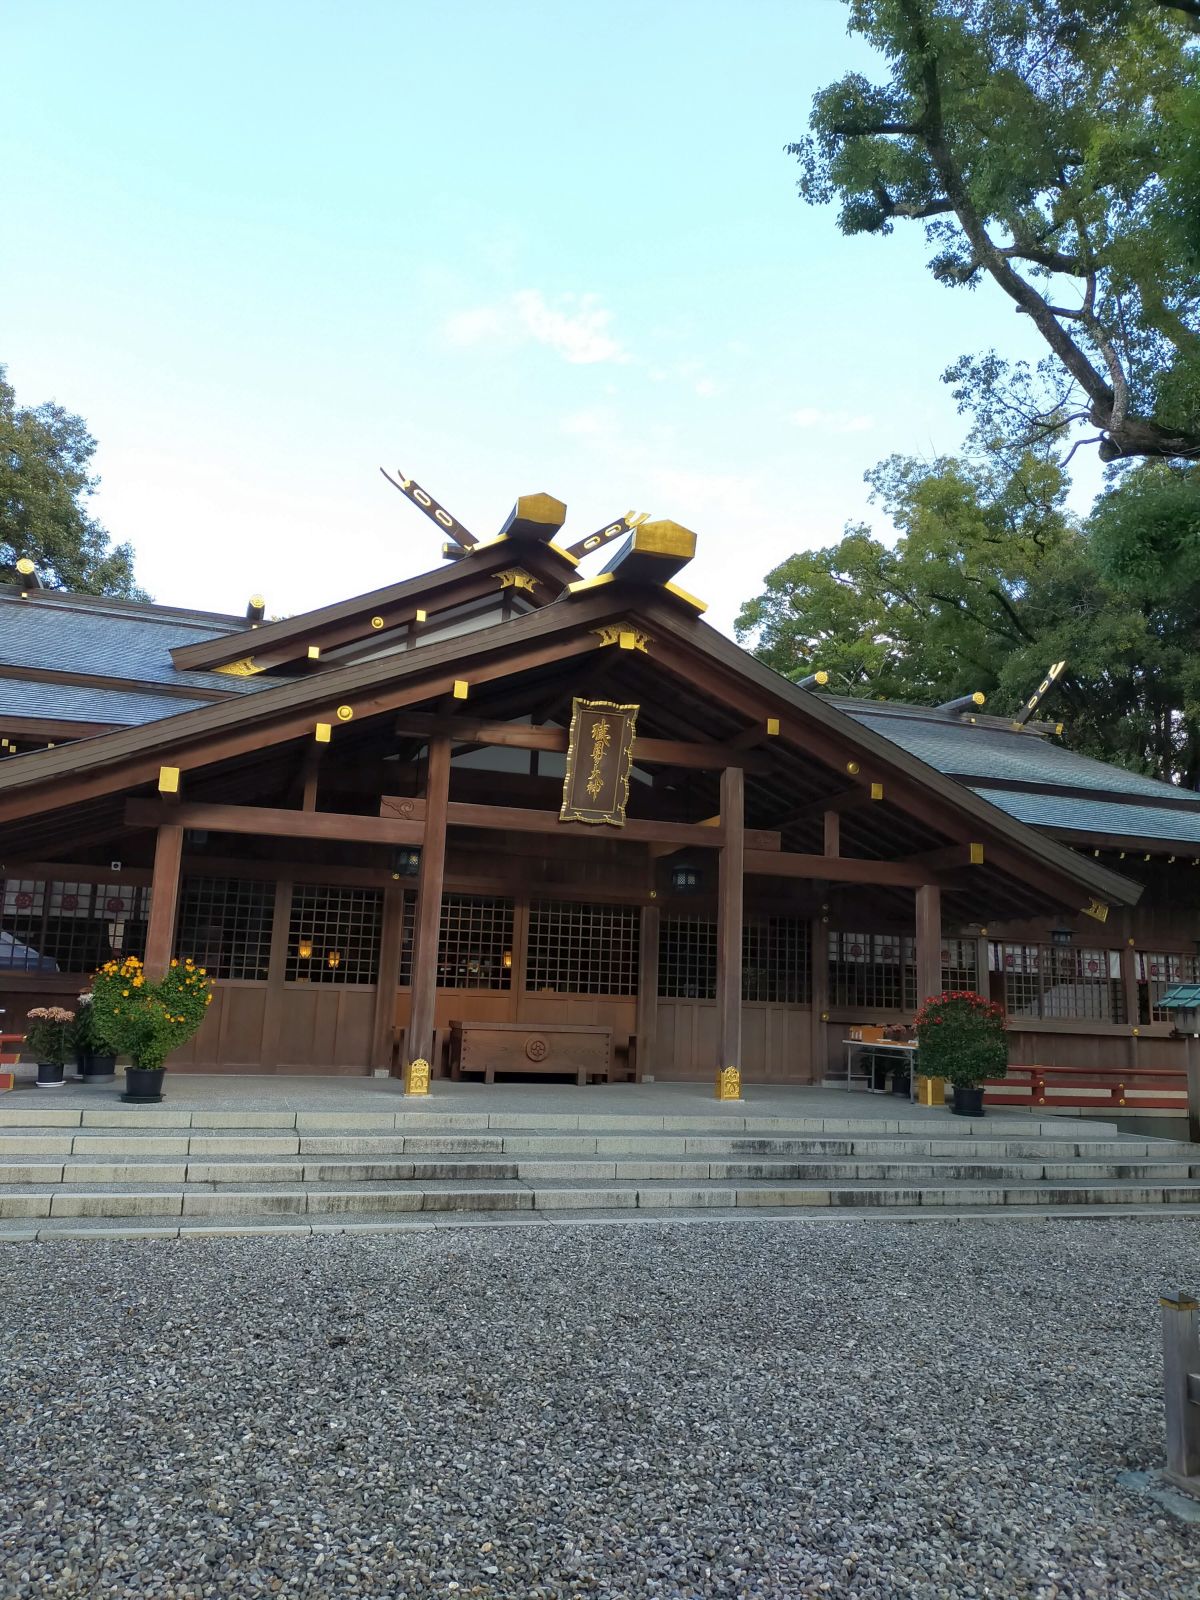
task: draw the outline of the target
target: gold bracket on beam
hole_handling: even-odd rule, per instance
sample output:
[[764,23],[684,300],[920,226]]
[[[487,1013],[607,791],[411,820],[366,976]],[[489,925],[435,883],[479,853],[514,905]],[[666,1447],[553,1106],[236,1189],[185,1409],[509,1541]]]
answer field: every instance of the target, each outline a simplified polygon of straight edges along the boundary
[[255,675],[265,670],[265,669],[255,664],[253,657],[246,657],[238,660],[220,665],[214,668],[215,672],[227,675],[243,677]]
[[520,568],[509,568],[496,573],[501,589],[512,588],[524,590],[531,592],[539,580],[531,574]]
[[159,768],[158,789],[161,794],[177,796],[180,791],[181,773],[178,767],[164,765]]
[[316,722],[314,732],[314,738],[316,743],[330,743],[331,739],[331,724],[323,722]]
[[456,700],[467,700],[469,692],[469,684],[467,680],[455,680],[453,687],[453,698]]
[[1093,898],[1088,905],[1082,908],[1082,913],[1102,923],[1106,923],[1110,909],[1108,904]]
[[628,622],[605,625],[592,631],[600,640],[601,646],[617,645],[621,649],[648,653],[648,647],[653,641],[651,637]]

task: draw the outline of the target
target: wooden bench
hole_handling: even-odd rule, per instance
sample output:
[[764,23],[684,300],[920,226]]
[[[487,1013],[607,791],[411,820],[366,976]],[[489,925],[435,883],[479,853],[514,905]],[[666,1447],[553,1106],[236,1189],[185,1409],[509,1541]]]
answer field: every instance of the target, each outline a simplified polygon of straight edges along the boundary
[[541,1024],[450,1021],[450,1071],[452,1079],[459,1079],[464,1072],[483,1073],[485,1084],[493,1083],[497,1073],[515,1074],[571,1075],[582,1086],[590,1080],[608,1081],[614,1056],[612,1028],[585,1024]]
[[[599,1060],[586,1064],[586,1080],[641,1082],[641,1065],[638,1056],[636,1035],[631,1034],[626,1044],[611,1043],[606,1066]],[[555,1025],[544,1027],[536,1024],[514,1023],[468,1023],[456,1025],[469,1031],[500,1032],[520,1035],[523,1039],[546,1038],[548,1034],[573,1032],[577,1034],[607,1035],[611,1041],[612,1030],[588,1025]],[[558,1054],[550,1061],[535,1062],[523,1053],[519,1065],[504,1065],[511,1057],[512,1045],[509,1040],[490,1077],[485,1067],[467,1066],[466,1071],[484,1071],[486,1082],[494,1081],[495,1071],[574,1075],[580,1082],[576,1063],[563,1064]],[[456,1070],[454,1051],[454,1022],[449,1027],[435,1030],[430,1064],[433,1078],[449,1075],[458,1080],[464,1070],[460,1054]],[[405,1063],[406,1027],[399,1025],[393,1029],[389,1067],[392,1076],[402,1076]]]

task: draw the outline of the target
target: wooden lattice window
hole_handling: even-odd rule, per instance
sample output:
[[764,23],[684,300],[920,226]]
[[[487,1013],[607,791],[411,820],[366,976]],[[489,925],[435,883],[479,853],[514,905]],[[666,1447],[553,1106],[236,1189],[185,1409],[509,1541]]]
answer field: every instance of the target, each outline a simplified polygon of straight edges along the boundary
[[0,881],[0,971],[90,973],[112,957],[144,956],[150,897],[150,888],[131,884],[9,879]]
[[717,928],[714,919],[695,916],[664,914],[660,923],[659,967],[658,979],[660,998],[713,1000],[716,993],[717,952]]
[[574,994],[631,996],[637,994],[640,939],[640,913],[636,907],[537,900],[531,904],[525,984],[527,990]]
[[976,991],[978,983],[978,946],[974,939],[952,939],[943,942],[941,953],[941,978],[943,991]]
[[285,975],[288,981],[352,985],[376,982],[382,914],[382,894],[379,890],[334,886],[295,884],[293,892]]
[[[806,919],[782,916],[751,918],[743,924],[742,999],[747,1002],[807,1003],[810,995],[809,925]],[[710,1000],[715,998],[717,971],[717,924],[712,918],[665,915],[660,924],[659,970],[659,997]]]
[[513,903],[510,899],[449,894],[442,899],[437,979],[439,988],[462,989],[508,990],[512,987]]
[[831,1006],[856,1011],[862,1009],[883,1009],[895,1012],[908,1012],[916,1010],[915,940],[895,933],[875,934],[836,931],[829,934],[829,981]]
[[240,980],[267,980],[269,973],[275,890],[272,882],[248,879],[188,877],[182,883],[174,947],[176,958],[190,957],[214,978]]
[[993,968],[1002,974],[1005,1010],[1012,1016],[1043,1019],[1086,1020],[1121,1024],[1127,1020],[1119,951],[1038,944],[993,943],[989,954]]

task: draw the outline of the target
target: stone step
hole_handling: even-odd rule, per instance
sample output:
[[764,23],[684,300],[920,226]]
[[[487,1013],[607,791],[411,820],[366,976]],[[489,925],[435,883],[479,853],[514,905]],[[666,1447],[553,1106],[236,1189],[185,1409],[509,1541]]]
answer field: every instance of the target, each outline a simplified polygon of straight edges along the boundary
[[650,1160],[729,1157],[1000,1160],[1131,1160],[1173,1156],[1176,1160],[1196,1152],[1187,1142],[1109,1137],[1083,1140],[1060,1137],[959,1138],[864,1135],[828,1136],[740,1136],[645,1134],[638,1135],[440,1134],[322,1134],[180,1129],[174,1132],[80,1128],[47,1129],[33,1126],[0,1133],[0,1161],[80,1156],[93,1160],[179,1160],[190,1157],[211,1160],[313,1157],[505,1157],[620,1158]]
[[285,1188],[262,1185],[229,1187],[127,1185],[119,1190],[78,1185],[9,1191],[0,1196],[0,1219],[6,1221],[68,1217],[85,1218],[291,1216],[354,1212],[438,1212],[598,1211],[751,1208],[825,1209],[970,1208],[1116,1206],[1152,1208],[1168,1205],[1200,1209],[1200,1182],[1169,1184],[1130,1181],[987,1184],[935,1182],[927,1185],[835,1184],[717,1181],[692,1187],[669,1182],[528,1184],[515,1180],[489,1180],[476,1183],[424,1181],[421,1185],[311,1183]]
[[225,1161],[193,1156],[172,1161],[152,1158],[90,1160],[85,1152],[62,1159],[0,1160],[0,1194],[9,1186],[159,1184],[176,1185],[294,1184],[317,1182],[420,1182],[427,1180],[519,1179],[527,1182],[771,1180],[813,1183],[864,1180],[905,1184],[924,1181],[1117,1180],[1183,1181],[1200,1177],[1200,1163],[1163,1158],[1131,1161],[1011,1161],[806,1159],[781,1158],[694,1160],[562,1160],[551,1157],[348,1160],[259,1157]]
[[1109,1137],[1117,1131],[1113,1123],[1073,1117],[1016,1116],[992,1113],[980,1121],[910,1108],[900,1101],[894,1115],[856,1116],[852,1106],[841,1116],[763,1116],[729,1105],[704,1115],[500,1112],[453,1112],[431,1103],[419,1110],[351,1112],[268,1110],[205,1111],[168,1106],[124,1107],[111,1095],[91,1107],[54,1107],[39,1096],[36,1104],[0,1107],[0,1131],[24,1128],[105,1128],[118,1131],[254,1130],[260,1132],[461,1132],[618,1133],[628,1135],[659,1132],[733,1134],[910,1133],[914,1136],[968,1138],[985,1131],[1025,1137],[1061,1133],[1068,1126],[1073,1138]]

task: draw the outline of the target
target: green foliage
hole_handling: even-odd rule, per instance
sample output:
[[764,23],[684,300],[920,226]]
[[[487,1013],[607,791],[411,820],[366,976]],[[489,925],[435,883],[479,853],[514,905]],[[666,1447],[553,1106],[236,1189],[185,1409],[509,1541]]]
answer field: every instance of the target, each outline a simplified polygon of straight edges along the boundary
[[197,967],[190,959],[182,963],[174,960],[164,978],[154,984],[146,979],[139,960],[130,956],[120,963],[109,962],[96,974],[92,989],[96,1035],[115,1054],[128,1056],[135,1068],[156,1069],[163,1066],[169,1054],[183,1045],[199,1029],[212,998],[211,983],[204,968]]
[[868,475],[878,502],[900,532],[894,548],[855,526],[833,547],[793,555],[767,576],[764,592],[741,608],[736,631],[768,664],[793,680],[823,668],[835,693],[932,704],[978,690],[988,694],[988,710],[1013,715],[1054,660],[1066,658],[1070,669],[1047,713],[1064,721],[1066,742],[1086,753],[1194,787],[1200,779],[1200,654],[1200,472],[1149,462],[1129,471],[1082,524],[1064,508],[1065,470],[1043,454],[1026,451],[1010,469],[1003,460],[981,467],[948,458],[929,465],[895,456]]
[[928,998],[915,1019],[918,1044],[918,1067],[921,1075],[940,1078],[964,1088],[974,1087],[987,1080],[1004,1078],[1007,1074],[1007,1049],[1002,1008],[973,991],[955,991]]
[[89,514],[86,503],[99,481],[90,471],[96,445],[81,418],[50,402],[33,408],[16,406],[15,392],[0,365],[0,582],[16,581],[15,562],[23,556],[34,560],[42,584],[78,592],[145,598],[134,582],[132,548],[127,544],[114,547],[103,527]]
[[814,99],[809,136],[788,147],[801,164],[800,194],[811,203],[840,202],[839,225],[846,234],[889,234],[899,219],[924,222],[934,276],[952,287],[992,280],[1033,323],[1050,353],[1037,368],[998,356],[968,357],[946,376],[987,424],[1024,443],[1045,440],[1084,422],[1099,432],[1102,457],[1193,457],[1200,449],[1200,80],[1197,69],[1200,7],[1134,0],[849,0],[850,30],[863,36],[887,62],[887,82],[873,83],[857,72],[823,89]]

